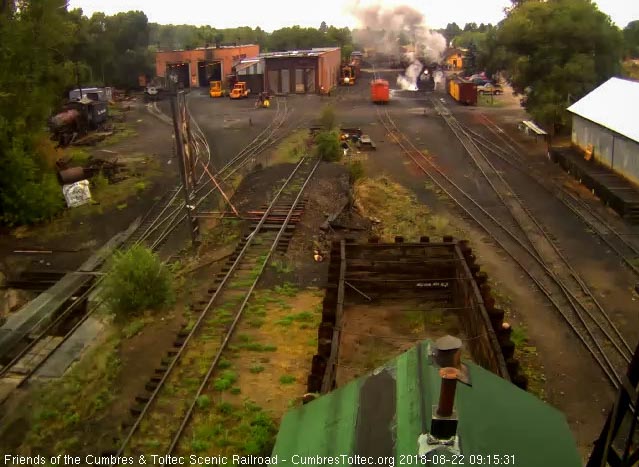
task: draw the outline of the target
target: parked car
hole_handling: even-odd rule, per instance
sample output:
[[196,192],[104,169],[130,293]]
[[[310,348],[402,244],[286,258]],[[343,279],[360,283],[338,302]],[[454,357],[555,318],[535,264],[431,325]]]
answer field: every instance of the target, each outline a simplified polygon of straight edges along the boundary
[[479,94],[496,95],[504,94],[503,93],[503,87],[500,85],[487,82],[488,83],[482,84],[484,85],[479,85],[477,89]]

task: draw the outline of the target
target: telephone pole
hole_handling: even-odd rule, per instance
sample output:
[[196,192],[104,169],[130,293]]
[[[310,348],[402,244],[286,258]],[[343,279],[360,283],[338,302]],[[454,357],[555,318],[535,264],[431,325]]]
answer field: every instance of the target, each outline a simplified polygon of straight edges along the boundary
[[185,98],[184,91],[176,91],[171,98],[171,104],[173,119],[176,149],[178,160],[178,164],[184,193],[186,213],[190,235],[193,246],[197,244],[199,229],[198,221],[195,215],[195,199],[194,188],[195,180],[189,132],[188,117],[186,110]]

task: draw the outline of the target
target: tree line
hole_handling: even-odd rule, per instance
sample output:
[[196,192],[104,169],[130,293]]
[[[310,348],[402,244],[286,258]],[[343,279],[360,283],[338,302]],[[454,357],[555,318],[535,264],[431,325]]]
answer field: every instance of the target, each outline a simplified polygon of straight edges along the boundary
[[[89,17],[79,9],[68,11],[66,0],[3,0],[0,4],[0,168],[0,224],[11,225],[37,222],[54,216],[64,206],[60,189],[54,177],[55,154],[46,132],[46,120],[58,107],[68,90],[80,82],[83,86],[104,85],[127,88],[137,87],[139,74],[153,76],[155,51],[252,42],[259,44],[262,51],[289,50],[338,45],[346,58],[354,48],[352,31],[321,23],[318,28],[286,27],[269,33],[258,27],[219,29],[209,26],[151,24],[143,12],[133,11],[111,15],[96,13]],[[467,72],[484,71],[491,75],[501,73],[518,93],[526,93],[528,110],[534,119],[554,130],[560,130],[569,124],[565,108],[610,77],[620,73],[622,58],[639,58],[639,21],[633,21],[622,31],[589,0],[516,0],[506,11],[505,18],[497,25],[469,23],[462,28],[452,22],[441,32],[451,44],[468,49]]]
[[500,73],[509,81],[515,91],[526,96],[526,108],[533,118],[548,127],[552,134],[567,128],[570,118],[565,108],[611,77],[621,74],[621,64],[624,59],[639,58],[639,21],[632,21],[622,31],[590,0],[513,0],[511,7],[507,8],[505,18],[497,25],[479,25],[468,23],[462,30],[456,23],[450,23],[442,32],[454,46],[467,49],[467,68],[463,71],[468,74],[484,70],[490,77]]

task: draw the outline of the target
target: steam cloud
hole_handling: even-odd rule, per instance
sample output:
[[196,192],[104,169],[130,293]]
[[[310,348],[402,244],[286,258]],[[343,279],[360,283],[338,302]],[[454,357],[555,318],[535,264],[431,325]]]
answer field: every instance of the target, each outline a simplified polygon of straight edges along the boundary
[[354,32],[355,41],[367,48],[373,48],[377,53],[381,53],[391,56],[399,56],[400,52],[399,41],[402,36],[410,42],[413,51],[404,54],[404,58],[411,62],[406,71],[404,76],[399,76],[397,83],[402,89],[417,90],[417,84],[423,65],[418,58],[423,58],[431,62],[439,62],[446,47],[446,40],[440,33],[431,30],[427,25],[424,14],[409,5],[389,6],[383,4],[378,0],[374,3],[365,4],[364,0],[354,0],[349,9],[352,15],[359,21],[361,29]]

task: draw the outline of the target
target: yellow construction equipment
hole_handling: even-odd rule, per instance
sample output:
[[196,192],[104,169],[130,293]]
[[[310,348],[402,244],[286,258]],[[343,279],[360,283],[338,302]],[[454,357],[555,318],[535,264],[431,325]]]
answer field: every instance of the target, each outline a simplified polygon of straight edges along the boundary
[[236,82],[229,96],[231,99],[235,99],[246,98],[250,93],[250,89],[247,89],[246,84],[246,82]]
[[266,92],[261,92],[258,96],[256,100],[255,107],[258,108],[269,108],[270,106],[270,97],[268,93]]
[[226,92],[222,87],[222,82],[220,81],[211,81],[210,84],[210,97],[212,98],[221,97],[225,96]]

